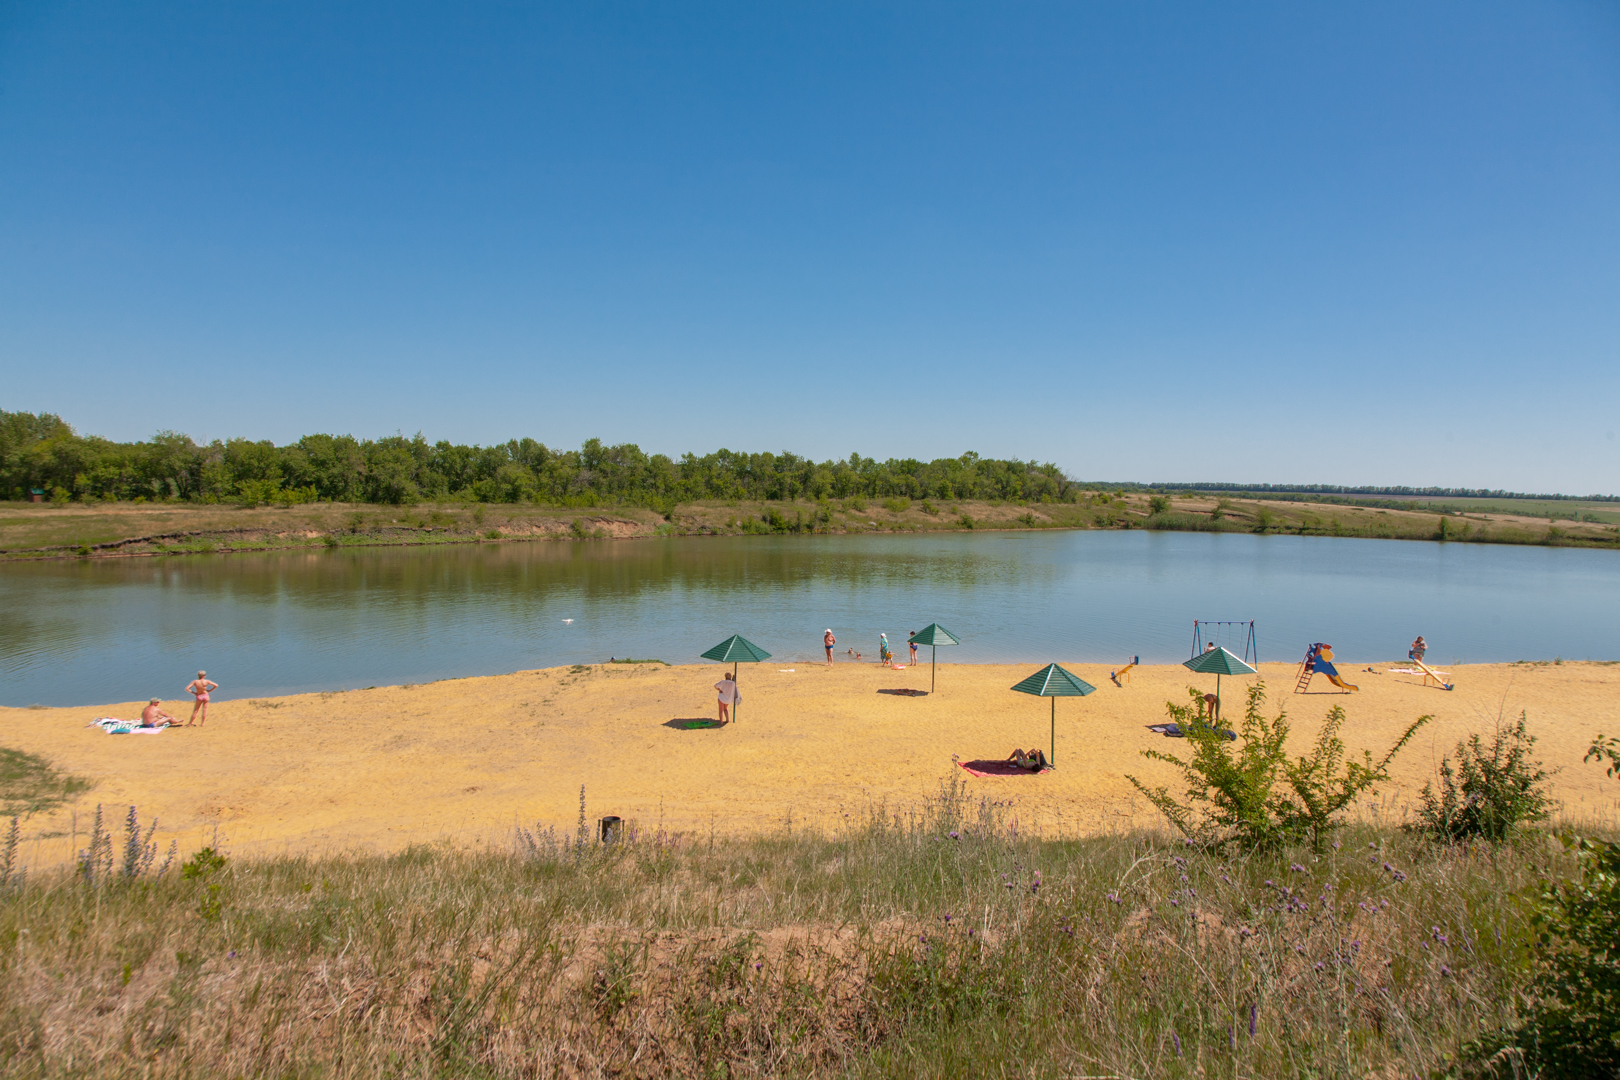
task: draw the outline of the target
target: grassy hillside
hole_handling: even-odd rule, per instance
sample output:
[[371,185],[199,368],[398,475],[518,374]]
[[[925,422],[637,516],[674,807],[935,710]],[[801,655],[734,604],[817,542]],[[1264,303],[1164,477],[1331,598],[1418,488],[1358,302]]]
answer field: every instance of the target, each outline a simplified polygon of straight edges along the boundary
[[424,846],[393,857],[282,858],[247,864],[204,853],[163,866],[145,837],[110,836],[80,875],[0,882],[0,1073],[21,1076],[684,1076],[1429,1076],[1469,1038],[1509,1020],[1531,970],[1530,896],[1543,873],[1568,869],[1542,834],[1498,849],[1441,848],[1390,830],[1352,829],[1328,850],[1225,857],[1147,834],[1065,841],[1025,835],[1007,807],[947,789],[928,804],[900,814],[875,807],[836,836],[791,831],[734,841],[651,832],[612,846],[588,842],[583,792],[579,836],[519,830],[507,849],[475,853]]
[[1190,530],[1578,546],[1620,546],[1620,527],[1590,521],[1553,523],[1533,515],[1490,512],[1449,513],[1358,505],[1215,497],[1187,497],[1085,490],[1069,503],[848,498],[843,500],[707,501],[680,504],[664,512],[634,506],[558,507],[527,503],[422,502],[403,506],[316,502],[286,506],[201,505],[177,501],[133,503],[0,504],[0,558],[152,555],[279,548],[763,533],[850,533],[1065,528]]

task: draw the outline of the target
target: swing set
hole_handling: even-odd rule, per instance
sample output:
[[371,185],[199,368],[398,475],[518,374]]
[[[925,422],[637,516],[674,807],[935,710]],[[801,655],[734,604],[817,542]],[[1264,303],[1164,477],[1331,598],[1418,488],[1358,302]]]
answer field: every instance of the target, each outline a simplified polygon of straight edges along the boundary
[[1259,665],[1255,620],[1193,620],[1192,657],[1196,657],[1208,647],[1224,645],[1232,652],[1237,653],[1227,642],[1234,644],[1240,636],[1244,642],[1241,659],[1251,665]]

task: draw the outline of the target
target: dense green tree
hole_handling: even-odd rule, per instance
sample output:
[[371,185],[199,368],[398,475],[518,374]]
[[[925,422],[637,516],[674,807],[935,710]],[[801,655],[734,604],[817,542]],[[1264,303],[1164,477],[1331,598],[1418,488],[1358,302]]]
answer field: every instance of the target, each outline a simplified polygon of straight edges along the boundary
[[1054,464],[983,459],[974,453],[928,462],[910,458],[880,462],[854,453],[844,460],[819,463],[789,452],[746,453],[723,449],[707,455],[649,455],[633,444],[610,445],[592,438],[578,450],[556,450],[528,437],[490,446],[429,443],[421,434],[360,441],[348,435],[312,434],[286,445],[236,438],[200,447],[185,435],[164,431],[143,442],[123,443],[78,434],[56,415],[0,411],[0,496],[22,499],[34,487],[78,500],[127,499],[259,502],[321,500],[405,503],[425,499],[464,499],[495,502],[536,502],[574,506],[624,503],[666,508],[680,502],[703,499],[787,500],[883,497],[1073,501],[1076,488]]

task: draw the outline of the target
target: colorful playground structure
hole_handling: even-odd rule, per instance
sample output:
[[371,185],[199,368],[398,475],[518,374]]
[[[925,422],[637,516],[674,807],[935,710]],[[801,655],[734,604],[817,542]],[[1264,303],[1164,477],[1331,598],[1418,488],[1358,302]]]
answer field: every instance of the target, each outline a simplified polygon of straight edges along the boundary
[[1116,686],[1123,687],[1124,682],[1129,681],[1131,670],[1139,664],[1139,656],[1133,656],[1132,660],[1126,665],[1119,670],[1110,672],[1110,677]]
[[1358,687],[1343,681],[1332,662],[1333,658],[1332,646],[1326,643],[1318,642],[1310,645],[1304,658],[1301,662],[1295,689],[1295,694],[1304,693],[1308,687],[1315,673],[1320,672],[1334,685],[1346,692],[1357,691]]

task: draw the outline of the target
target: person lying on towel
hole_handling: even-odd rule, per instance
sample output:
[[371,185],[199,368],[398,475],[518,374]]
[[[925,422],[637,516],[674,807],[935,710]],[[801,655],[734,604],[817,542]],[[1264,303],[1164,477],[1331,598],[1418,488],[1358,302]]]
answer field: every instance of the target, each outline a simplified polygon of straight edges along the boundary
[[1039,771],[1047,767],[1047,762],[1044,756],[1044,752],[1038,749],[1032,749],[1026,753],[1023,749],[1016,749],[1007,757],[1006,762],[1018,768]]

